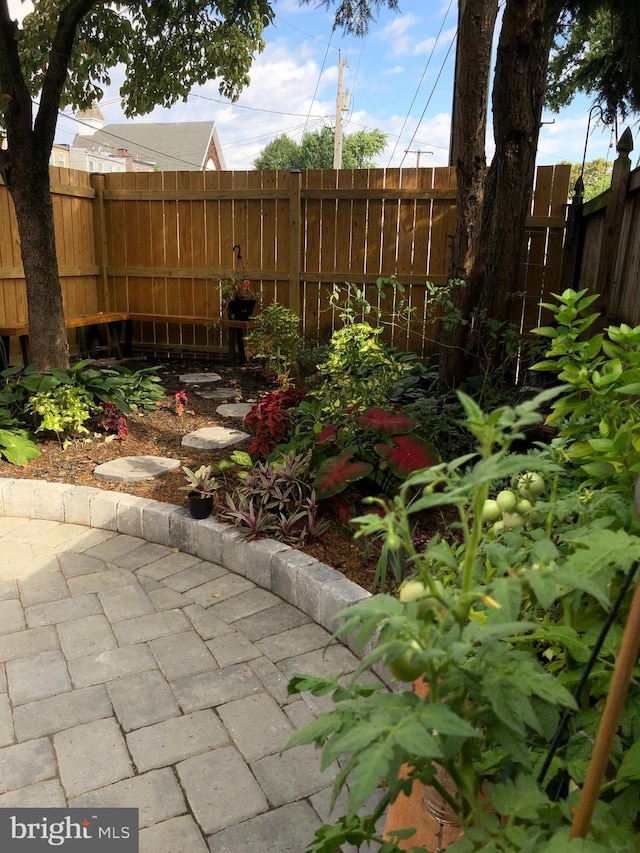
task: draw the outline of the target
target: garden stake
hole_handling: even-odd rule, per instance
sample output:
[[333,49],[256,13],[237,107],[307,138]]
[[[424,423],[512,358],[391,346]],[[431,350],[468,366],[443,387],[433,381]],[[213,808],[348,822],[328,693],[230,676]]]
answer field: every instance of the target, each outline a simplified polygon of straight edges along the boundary
[[634,667],[640,651],[640,584],[637,584],[618,655],[611,685],[598,731],[585,782],[583,787],[570,834],[570,838],[585,838],[589,828],[607,765],[613,741],[625,703],[626,696]]
[[[605,621],[580,678],[572,694],[577,703],[583,688],[593,668],[609,631],[616,617],[621,604],[629,588],[637,570],[638,562],[633,562],[625,578],[612,607]],[[537,783],[542,786],[555,754],[561,743],[566,726],[575,712],[572,708],[567,708],[563,713],[554,735],[547,755],[538,776]],[[560,797],[561,785],[558,785],[556,792],[551,798],[556,802]]]

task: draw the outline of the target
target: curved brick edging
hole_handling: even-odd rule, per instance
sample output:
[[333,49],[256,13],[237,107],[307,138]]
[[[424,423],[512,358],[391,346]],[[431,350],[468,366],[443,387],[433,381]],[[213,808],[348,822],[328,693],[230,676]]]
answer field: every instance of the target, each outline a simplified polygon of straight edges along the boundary
[[[304,612],[314,621],[330,632],[336,629],[335,614],[371,594],[328,565],[285,544],[271,539],[248,541],[231,525],[214,519],[196,520],[182,507],[109,490],[34,480],[0,478],[0,515],[43,519],[100,528],[140,538],[185,552],[221,566],[272,592]],[[346,645],[357,654],[363,655],[352,648],[352,637],[346,637]]]

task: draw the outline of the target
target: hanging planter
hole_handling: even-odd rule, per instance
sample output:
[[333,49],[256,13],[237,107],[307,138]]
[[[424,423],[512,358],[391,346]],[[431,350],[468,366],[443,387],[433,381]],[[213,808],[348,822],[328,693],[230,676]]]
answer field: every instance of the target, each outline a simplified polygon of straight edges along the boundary
[[234,245],[233,250],[235,254],[237,249],[237,258],[240,264],[240,271],[222,279],[220,283],[222,302],[227,312],[229,319],[246,321],[250,319],[256,304],[257,298],[254,292],[242,258],[240,245]]
[[228,300],[226,305],[228,315],[230,320],[240,320],[245,321],[250,319],[257,301],[256,298],[246,298],[237,296]]

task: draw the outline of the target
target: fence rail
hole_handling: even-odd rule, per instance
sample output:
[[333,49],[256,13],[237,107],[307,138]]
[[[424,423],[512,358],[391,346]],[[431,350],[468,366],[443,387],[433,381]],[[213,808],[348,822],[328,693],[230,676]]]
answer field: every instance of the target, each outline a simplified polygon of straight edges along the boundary
[[[264,306],[275,300],[299,312],[305,337],[326,340],[338,322],[330,297],[334,284],[374,284],[378,278],[395,275],[405,288],[404,297],[414,316],[410,329],[395,325],[384,331],[388,342],[428,357],[437,333],[438,315],[431,309],[425,283],[446,284],[455,215],[455,172],[447,167],[427,169],[313,170],[300,173],[284,171],[141,173],[95,175],[52,167],[51,180],[60,274],[67,317],[103,311],[119,311],[158,316],[158,322],[139,324],[134,330],[134,343],[151,349],[216,350],[221,346],[219,326],[203,324],[201,319],[221,317],[219,278],[242,270],[232,247],[240,245],[246,270]],[[558,287],[570,166],[539,167],[523,247],[519,286],[524,295],[518,309],[523,328],[538,324],[539,302]],[[6,188],[0,186],[0,322],[27,322],[26,301],[15,218]],[[196,324],[176,326],[161,319],[170,315],[192,316]]]

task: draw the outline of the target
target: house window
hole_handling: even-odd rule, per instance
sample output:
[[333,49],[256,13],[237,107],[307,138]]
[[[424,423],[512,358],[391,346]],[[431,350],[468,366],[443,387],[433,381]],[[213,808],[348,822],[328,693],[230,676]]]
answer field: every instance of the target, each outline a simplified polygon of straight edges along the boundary
[[89,167],[89,171],[95,171],[95,164],[93,160],[89,160],[88,163]]
[[59,153],[58,158],[58,165],[63,167],[64,165],[65,167],[65,158],[63,153]]

